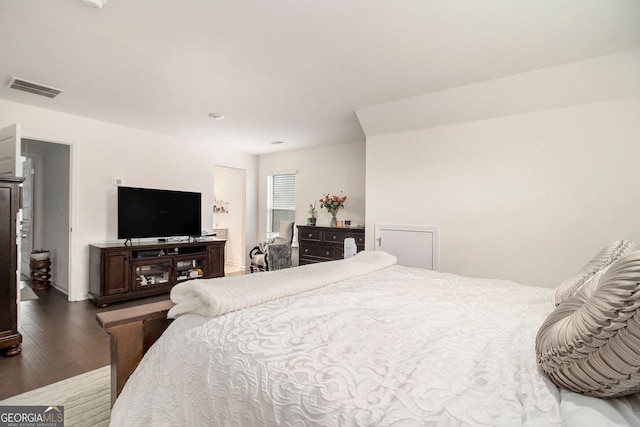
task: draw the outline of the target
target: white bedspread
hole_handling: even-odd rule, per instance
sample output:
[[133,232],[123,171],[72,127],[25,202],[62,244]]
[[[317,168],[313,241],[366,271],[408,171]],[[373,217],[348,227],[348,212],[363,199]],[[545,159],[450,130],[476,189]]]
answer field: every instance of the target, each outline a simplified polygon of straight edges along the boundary
[[373,273],[213,317],[190,314],[180,315],[152,348],[127,383],[112,412],[112,425],[179,426],[427,426],[561,426],[559,390],[538,370],[535,363],[534,340],[537,329],[552,308],[553,289],[529,287],[506,281],[476,279],[393,265]]
[[168,312],[168,317],[174,318],[183,313],[194,313],[212,317],[254,306],[276,299],[323,287],[336,282],[370,273],[390,266],[396,263],[396,257],[381,251],[364,251],[351,258],[327,264],[306,265],[301,268],[287,269],[265,272],[259,276],[248,275],[184,282],[171,289],[171,300],[177,304]]

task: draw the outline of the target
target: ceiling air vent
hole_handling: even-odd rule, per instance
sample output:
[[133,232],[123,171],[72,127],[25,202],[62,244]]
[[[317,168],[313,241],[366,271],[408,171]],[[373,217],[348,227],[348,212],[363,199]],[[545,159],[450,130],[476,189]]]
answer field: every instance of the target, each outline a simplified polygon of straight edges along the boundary
[[63,92],[62,90],[40,84],[22,79],[12,77],[9,83],[8,87],[11,88],[50,98],[53,98]]

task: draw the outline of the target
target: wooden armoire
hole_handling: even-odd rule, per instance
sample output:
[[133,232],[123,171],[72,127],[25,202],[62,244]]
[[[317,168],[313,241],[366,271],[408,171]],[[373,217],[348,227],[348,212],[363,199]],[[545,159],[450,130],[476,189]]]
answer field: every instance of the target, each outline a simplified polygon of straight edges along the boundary
[[13,356],[19,354],[21,350],[22,337],[18,330],[18,274],[17,215],[21,205],[21,184],[24,178],[0,177],[0,354],[4,356]]

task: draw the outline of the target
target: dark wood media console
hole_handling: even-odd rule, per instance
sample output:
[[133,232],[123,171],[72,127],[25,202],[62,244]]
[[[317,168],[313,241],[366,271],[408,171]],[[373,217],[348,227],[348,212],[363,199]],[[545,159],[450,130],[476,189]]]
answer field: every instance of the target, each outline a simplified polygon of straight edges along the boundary
[[102,307],[110,303],[166,293],[176,284],[189,279],[220,277],[224,276],[224,252],[225,240],[209,240],[207,241],[164,243],[148,243],[125,245],[118,243],[96,244],[90,246],[90,278],[89,297],[97,306]]

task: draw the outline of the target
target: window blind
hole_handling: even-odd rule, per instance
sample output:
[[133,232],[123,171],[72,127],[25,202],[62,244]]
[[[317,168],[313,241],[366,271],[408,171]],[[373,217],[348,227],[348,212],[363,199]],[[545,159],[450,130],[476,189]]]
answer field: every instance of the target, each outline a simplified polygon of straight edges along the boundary
[[280,221],[295,221],[296,197],[296,174],[280,174],[271,176],[271,205],[269,208],[269,232],[278,234],[279,230]]

